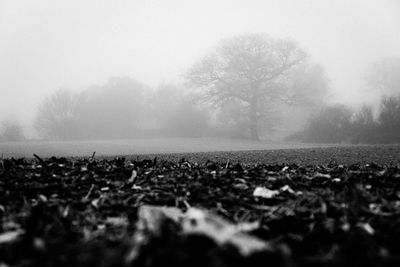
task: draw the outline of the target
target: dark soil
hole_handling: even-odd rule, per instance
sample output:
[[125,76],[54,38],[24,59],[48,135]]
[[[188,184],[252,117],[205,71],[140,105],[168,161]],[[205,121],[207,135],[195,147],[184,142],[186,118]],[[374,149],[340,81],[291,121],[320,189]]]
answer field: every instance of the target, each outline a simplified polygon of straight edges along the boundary
[[[209,160],[215,161],[221,163],[226,163],[228,160],[232,162],[238,162],[246,164],[290,164],[307,165],[340,164],[346,165],[360,163],[365,164],[373,162],[379,164],[396,164],[400,162],[400,145],[360,145],[356,146],[343,146],[331,147],[311,148],[289,149],[265,150],[243,151],[231,151],[209,152],[161,154],[152,154],[132,156],[127,155],[126,157],[139,160],[157,157],[162,160],[177,161],[183,158],[195,162],[202,164]],[[102,157],[106,159],[111,159],[115,157]]]
[[[89,158],[81,159],[52,158],[48,159],[3,159],[0,163],[0,266],[201,266],[400,266],[400,166],[396,147],[391,154],[386,152],[386,163],[383,156],[366,155],[364,159],[353,154],[330,158],[323,153],[318,158],[317,154],[309,153],[316,161],[324,158],[325,162],[311,164],[294,160],[265,160],[259,155],[257,160],[242,160],[229,153],[218,156],[205,153],[196,156],[198,160],[194,162],[193,155],[187,155],[188,160],[178,157],[183,155],[152,157],[139,157],[104,159]],[[276,249],[255,253],[246,257],[240,255],[234,246],[218,246],[211,238],[199,235],[183,235],[178,225],[171,222],[163,224],[162,233],[157,236],[149,236],[139,250],[139,255],[132,260],[127,259],[138,241],[134,237],[137,230],[138,210],[144,204],[148,205],[177,207],[184,211],[190,206],[205,209],[236,224],[246,222],[259,222],[260,226],[249,234],[271,244]],[[280,191],[278,195],[268,198],[252,196],[257,187]],[[340,162],[347,157],[352,158],[349,163]],[[278,152],[253,152],[268,155]]]

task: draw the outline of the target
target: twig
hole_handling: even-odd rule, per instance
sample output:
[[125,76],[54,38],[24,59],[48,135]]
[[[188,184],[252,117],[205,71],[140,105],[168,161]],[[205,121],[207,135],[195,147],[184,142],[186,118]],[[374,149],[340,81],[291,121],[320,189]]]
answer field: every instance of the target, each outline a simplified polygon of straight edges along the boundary
[[83,201],[87,201],[89,198],[95,186],[96,185],[92,184],[88,192],[84,198],[83,197]]
[[186,208],[187,209],[191,208],[191,206],[188,202],[188,201],[184,199],[183,201],[182,201]]
[[44,163],[43,159],[38,156],[37,154],[33,154],[34,157],[38,159],[41,164]]
[[229,166],[230,160],[228,158],[225,168],[228,168]]
[[39,162],[42,166],[42,175],[48,174],[47,173],[47,171],[48,167],[44,160],[36,154],[33,154],[34,157],[37,158]]
[[94,151],[91,157],[90,161],[93,161],[94,157],[95,157],[96,151]]

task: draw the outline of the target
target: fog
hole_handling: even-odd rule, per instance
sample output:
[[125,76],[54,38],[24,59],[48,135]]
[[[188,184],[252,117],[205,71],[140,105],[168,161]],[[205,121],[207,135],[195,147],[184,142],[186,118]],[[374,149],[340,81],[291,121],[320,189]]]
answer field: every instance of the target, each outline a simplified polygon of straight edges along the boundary
[[[122,138],[177,135],[192,136],[196,128],[191,128],[190,119],[198,127],[204,128],[207,135],[222,135],[233,128],[223,128],[217,121],[228,122],[233,116],[237,121],[241,113],[235,115],[231,110],[239,110],[240,103],[231,103],[214,110],[206,103],[201,104],[185,118],[177,118],[178,114],[186,113],[199,92],[201,85],[190,95],[186,77],[189,70],[223,40],[246,34],[266,34],[274,40],[292,40],[307,54],[310,67],[307,71],[294,73],[291,77],[314,77],[322,72],[327,81],[325,96],[314,100],[334,104],[340,103],[352,107],[358,107],[365,103],[379,107],[383,92],[371,87],[371,70],[376,62],[400,57],[400,3],[395,0],[278,1],[250,0],[214,0],[192,1],[185,0],[153,1],[94,0],[60,1],[49,0],[35,1],[24,1],[0,0],[0,121],[17,122],[22,125],[26,138],[81,139]],[[58,92],[64,92],[77,108],[79,124],[70,124],[69,131],[91,123],[93,129],[82,132],[71,132],[68,138],[38,131],[37,125],[40,107]],[[272,104],[267,108],[273,107],[271,114],[281,114],[273,118],[269,117],[267,126],[272,125],[274,120],[283,122],[275,128],[290,130],[300,127],[294,113],[306,116],[304,109]],[[131,125],[117,133],[107,134],[105,129],[113,127],[112,122],[118,117],[123,117],[123,125]],[[262,138],[273,138],[283,133],[266,130]],[[93,120],[100,115],[109,119],[98,120],[96,127]],[[185,121],[187,126],[180,129],[181,125],[171,123]],[[211,131],[206,124],[210,122],[216,125]],[[133,135],[126,134],[127,129],[137,133]],[[172,129],[179,130],[186,134],[173,133]],[[100,102],[104,108],[101,115],[102,108],[95,108]],[[319,94],[310,90],[309,95]],[[114,99],[110,105],[107,99]],[[131,106],[127,110],[120,107]],[[121,102],[113,101],[119,97]],[[170,96],[170,102],[164,100]],[[113,90],[107,93],[103,90]],[[132,94],[131,98],[124,96]]]

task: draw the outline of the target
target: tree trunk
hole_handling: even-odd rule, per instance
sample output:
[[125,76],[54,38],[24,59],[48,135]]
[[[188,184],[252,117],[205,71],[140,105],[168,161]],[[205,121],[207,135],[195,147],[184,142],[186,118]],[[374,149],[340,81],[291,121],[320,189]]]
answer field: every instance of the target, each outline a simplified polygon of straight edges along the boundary
[[250,138],[253,140],[259,141],[260,139],[258,133],[258,119],[257,114],[258,102],[256,97],[253,97],[252,101],[250,103],[249,117],[250,127]]

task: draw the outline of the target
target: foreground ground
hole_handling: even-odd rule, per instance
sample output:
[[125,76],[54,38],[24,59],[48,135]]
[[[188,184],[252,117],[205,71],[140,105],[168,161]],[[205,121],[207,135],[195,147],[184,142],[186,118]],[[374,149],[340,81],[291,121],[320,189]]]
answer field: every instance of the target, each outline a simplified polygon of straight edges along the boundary
[[[400,266],[400,258],[400,153],[400,146],[362,147],[235,152],[132,156],[124,158],[65,158],[3,159],[0,164],[0,266],[245,266]],[[264,249],[245,255],[230,240],[238,240],[237,234],[226,234],[224,225],[217,224],[221,237],[185,232],[185,226],[178,220],[174,220],[170,210],[164,210],[163,206],[178,208],[172,211],[190,212],[195,207],[213,214],[203,228],[212,232],[209,224],[219,218],[234,226],[245,225],[239,232],[250,248],[252,238],[264,245]],[[190,224],[200,223],[183,214],[181,218],[190,218]],[[146,213],[142,207],[155,207]]]

